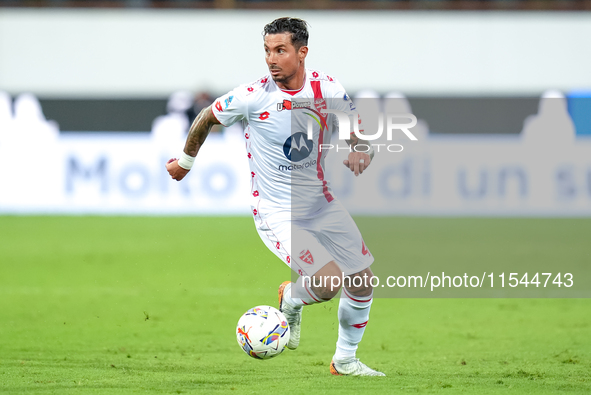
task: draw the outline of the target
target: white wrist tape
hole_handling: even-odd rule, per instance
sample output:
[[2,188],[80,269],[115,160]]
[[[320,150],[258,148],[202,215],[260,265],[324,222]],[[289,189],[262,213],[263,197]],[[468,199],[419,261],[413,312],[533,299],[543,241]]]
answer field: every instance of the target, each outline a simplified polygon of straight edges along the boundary
[[182,168],[187,170],[191,169],[196,158],[189,155],[188,155],[184,152],[182,152],[182,153],[179,160],[178,161],[178,165]]

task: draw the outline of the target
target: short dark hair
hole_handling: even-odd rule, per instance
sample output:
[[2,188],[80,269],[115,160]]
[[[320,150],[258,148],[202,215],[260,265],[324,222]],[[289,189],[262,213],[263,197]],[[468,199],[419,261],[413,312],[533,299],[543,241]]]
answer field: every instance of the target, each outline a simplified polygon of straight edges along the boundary
[[291,41],[297,51],[303,46],[307,46],[308,42],[309,34],[307,29],[308,25],[306,21],[297,18],[283,17],[271,22],[264,27],[263,37],[268,34],[291,33]]

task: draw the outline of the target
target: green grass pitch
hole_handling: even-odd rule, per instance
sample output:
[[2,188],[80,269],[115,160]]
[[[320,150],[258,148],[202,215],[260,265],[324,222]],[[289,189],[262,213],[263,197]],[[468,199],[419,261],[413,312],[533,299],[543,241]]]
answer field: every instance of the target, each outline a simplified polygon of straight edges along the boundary
[[[304,313],[301,347],[268,361],[251,360],[237,345],[234,328],[240,315],[249,308],[261,304],[277,305],[277,286],[289,276],[289,270],[262,245],[250,218],[208,217],[22,217],[0,216],[0,394],[166,394],[187,393],[364,394],[368,393],[515,394],[591,393],[591,301],[586,299],[376,299],[358,356],[367,364],[388,374],[385,378],[332,377],[328,371],[337,333],[337,301],[307,308]],[[401,255],[424,260],[442,259],[441,245],[433,242],[433,229],[444,229],[448,250],[442,257],[450,259],[454,243],[465,244],[465,235],[498,245],[508,254],[522,254],[529,232],[539,232],[539,244],[549,251],[560,247],[563,259],[591,259],[591,219],[506,219],[396,218],[401,232],[391,240],[399,245]],[[383,219],[360,218],[358,223],[370,248]],[[461,252],[479,259],[479,248]],[[502,238],[509,231],[515,236]]]

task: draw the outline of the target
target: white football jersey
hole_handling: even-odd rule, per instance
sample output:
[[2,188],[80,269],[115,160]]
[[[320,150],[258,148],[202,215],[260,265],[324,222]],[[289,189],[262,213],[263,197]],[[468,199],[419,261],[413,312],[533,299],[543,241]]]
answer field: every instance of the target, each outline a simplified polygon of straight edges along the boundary
[[[282,211],[290,212],[291,216],[312,217],[335,198],[325,177],[324,158],[329,151],[325,145],[323,150],[319,150],[320,144],[329,144],[331,135],[339,123],[336,115],[321,113],[326,108],[339,110],[349,115],[350,119],[357,119],[354,106],[341,84],[335,79],[321,72],[306,69],[304,86],[296,91],[286,91],[279,88],[269,74],[252,83],[240,86],[217,99],[212,106],[213,114],[222,125],[229,126],[239,121],[244,122],[244,134],[251,173],[251,204],[254,215]],[[306,138],[309,119],[312,125],[313,139]]]

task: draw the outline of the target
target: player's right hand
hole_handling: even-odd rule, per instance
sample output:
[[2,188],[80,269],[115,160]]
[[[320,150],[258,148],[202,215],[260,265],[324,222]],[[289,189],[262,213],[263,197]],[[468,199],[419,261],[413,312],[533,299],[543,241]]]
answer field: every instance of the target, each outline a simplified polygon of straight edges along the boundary
[[371,161],[371,157],[367,153],[361,152],[352,152],[348,154],[348,159],[343,161],[343,164],[347,167],[357,176],[363,173],[364,170],[370,165]]
[[183,168],[178,165],[178,159],[174,158],[170,158],[166,164],[166,168],[171,177],[176,180],[179,181],[183,179],[189,171],[189,170]]

